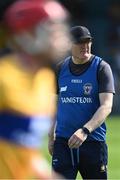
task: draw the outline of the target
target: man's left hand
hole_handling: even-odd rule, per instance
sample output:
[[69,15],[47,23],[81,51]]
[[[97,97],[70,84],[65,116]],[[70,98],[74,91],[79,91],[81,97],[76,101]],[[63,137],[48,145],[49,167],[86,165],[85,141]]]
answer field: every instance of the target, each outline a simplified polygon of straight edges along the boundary
[[78,148],[87,138],[87,134],[84,133],[82,129],[78,129],[70,138],[68,141],[68,144],[69,148]]

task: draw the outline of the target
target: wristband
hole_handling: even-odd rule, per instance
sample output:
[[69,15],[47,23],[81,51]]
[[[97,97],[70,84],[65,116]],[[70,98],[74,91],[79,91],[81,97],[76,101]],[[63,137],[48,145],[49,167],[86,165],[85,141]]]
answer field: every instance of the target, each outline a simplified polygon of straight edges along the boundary
[[90,131],[85,127],[82,128],[82,129],[85,134],[89,135],[90,133]]

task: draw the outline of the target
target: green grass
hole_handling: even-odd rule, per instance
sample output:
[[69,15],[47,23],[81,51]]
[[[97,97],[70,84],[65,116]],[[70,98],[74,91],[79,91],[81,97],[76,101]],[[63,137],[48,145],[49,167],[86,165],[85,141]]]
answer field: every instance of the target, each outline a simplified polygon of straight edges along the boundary
[[[107,128],[107,140],[109,156],[108,171],[108,179],[120,179],[120,117],[109,117],[106,122]],[[51,162],[51,158],[49,154],[48,153],[47,147],[47,143],[46,143],[43,150],[45,155],[49,162],[49,163]],[[78,173],[77,179],[81,179],[80,175]]]
[[108,146],[109,158],[108,171],[108,175],[109,179],[120,179],[120,117],[111,117],[106,121],[107,123],[107,138]]

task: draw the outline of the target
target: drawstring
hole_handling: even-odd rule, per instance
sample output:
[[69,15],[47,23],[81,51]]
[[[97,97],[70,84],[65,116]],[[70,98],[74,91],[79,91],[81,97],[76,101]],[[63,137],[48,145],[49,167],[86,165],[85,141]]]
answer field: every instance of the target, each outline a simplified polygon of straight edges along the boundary
[[72,164],[73,168],[75,164],[74,161],[73,149],[70,148],[71,156]]
[[[72,166],[74,167],[75,166],[75,162],[74,158],[73,149],[70,149],[71,155]],[[78,147],[76,151],[77,155],[77,162],[79,165],[79,149]]]
[[77,162],[79,165],[79,148],[77,148]]

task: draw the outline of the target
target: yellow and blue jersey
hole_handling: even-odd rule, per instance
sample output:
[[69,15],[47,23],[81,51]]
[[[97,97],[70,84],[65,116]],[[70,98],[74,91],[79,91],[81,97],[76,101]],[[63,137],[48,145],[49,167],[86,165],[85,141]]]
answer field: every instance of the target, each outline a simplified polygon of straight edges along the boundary
[[[20,65],[19,61],[16,60],[17,57],[13,55],[8,56],[4,57],[0,60],[0,138],[6,139],[21,145],[30,146],[35,147],[39,145],[40,127],[43,121],[49,121],[54,116],[55,108],[55,104],[53,101],[52,95],[55,93],[55,79],[54,74],[52,70],[48,68],[43,68],[39,70],[33,74],[28,71]],[[37,115],[40,118],[32,118]]]

